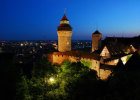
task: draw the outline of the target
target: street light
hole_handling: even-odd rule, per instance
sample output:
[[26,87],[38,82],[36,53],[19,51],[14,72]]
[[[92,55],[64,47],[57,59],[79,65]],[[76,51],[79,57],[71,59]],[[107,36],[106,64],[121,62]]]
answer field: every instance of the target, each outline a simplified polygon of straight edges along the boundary
[[50,80],[49,78],[50,82],[54,82],[54,78],[50,78]]
[[50,77],[48,81],[48,82],[52,84],[53,82],[54,84],[55,80],[53,77]]

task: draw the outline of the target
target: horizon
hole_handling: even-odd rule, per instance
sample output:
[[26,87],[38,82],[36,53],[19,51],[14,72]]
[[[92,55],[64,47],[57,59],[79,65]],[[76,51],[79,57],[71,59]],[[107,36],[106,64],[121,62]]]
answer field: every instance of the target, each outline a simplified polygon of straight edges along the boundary
[[0,12],[1,14],[0,23],[1,21],[0,28],[0,41],[7,40],[57,40],[57,29],[56,29],[60,23],[60,21],[64,14],[64,10],[66,7],[66,15],[69,20],[71,25],[73,29],[72,34],[72,40],[91,40],[92,38],[92,33],[98,30],[102,33],[103,37],[103,39],[106,37],[130,37],[139,36],[140,34],[140,18],[140,12],[139,14],[140,6],[140,1],[136,0],[117,0],[113,1],[109,0],[92,0],[82,1],[77,0],[75,1],[73,0],[66,2],[64,0],[56,1],[57,0],[51,1],[46,0],[40,1],[36,0],[32,1],[25,1],[27,0],[21,1],[17,1],[3,0],[5,1],[1,1],[0,6],[3,10]]
[[[3,41],[58,41],[58,39],[50,40],[45,40],[41,39],[43,40],[0,40],[0,42]],[[131,38],[140,37],[140,35],[135,36],[125,37],[119,36],[121,37],[117,36],[119,37],[113,36],[108,36],[101,39],[101,40],[105,40],[104,39],[109,37],[113,37],[116,38],[114,37],[119,38]],[[81,39],[75,40],[77,39],[73,39],[70,41],[92,41],[92,39],[87,40],[89,39],[85,40],[87,39],[83,40],[85,39]]]

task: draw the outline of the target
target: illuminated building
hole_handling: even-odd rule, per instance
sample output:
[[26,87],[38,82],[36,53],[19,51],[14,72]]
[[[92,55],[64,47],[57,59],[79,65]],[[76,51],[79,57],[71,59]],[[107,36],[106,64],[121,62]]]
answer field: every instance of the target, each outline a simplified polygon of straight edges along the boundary
[[[118,48],[114,46],[112,46],[110,47],[105,45],[103,49],[102,50],[98,50],[101,49],[101,41],[102,35],[99,31],[95,31],[92,35],[92,52],[87,52],[75,51],[71,51],[71,43],[72,29],[70,25],[69,26],[69,21],[66,16],[65,13],[62,19],[61,18],[60,25],[57,27],[58,31],[57,30],[58,38],[58,51],[60,52],[52,52],[47,54],[48,60],[53,64],[61,65],[64,61],[65,60],[67,60],[73,62],[79,62],[79,61],[84,64],[85,62],[89,64],[89,67],[93,70],[97,71],[97,74],[100,79],[107,79],[112,72],[115,67],[119,61],[120,58],[122,60],[125,65],[126,61],[126,60],[128,56],[131,56],[131,54],[124,54],[124,52]],[[96,53],[97,51],[101,51],[97,53]]]
[[69,24],[69,20],[67,18],[65,14],[64,15],[62,19],[61,18],[60,24],[57,28],[58,32],[57,30],[58,38],[58,51],[61,52],[71,51],[71,40],[72,32],[72,28]]

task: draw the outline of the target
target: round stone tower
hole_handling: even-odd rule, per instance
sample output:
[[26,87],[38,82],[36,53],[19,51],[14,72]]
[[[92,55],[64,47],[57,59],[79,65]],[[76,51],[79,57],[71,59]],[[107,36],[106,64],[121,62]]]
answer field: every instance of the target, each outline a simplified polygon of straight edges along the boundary
[[69,24],[69,20],[67,18],[65,14],[64,15],[62,19],[61,18],[60,24],[57,28],[58,32],[57,30],[58,38],[58,51],[61,52],[71,51],[71,40],[72,32],[72,28]]
[[101,41],[102,35],[97,29],[92,35],[92,52],[94,52],[94,51],[99,49],[101,46]]

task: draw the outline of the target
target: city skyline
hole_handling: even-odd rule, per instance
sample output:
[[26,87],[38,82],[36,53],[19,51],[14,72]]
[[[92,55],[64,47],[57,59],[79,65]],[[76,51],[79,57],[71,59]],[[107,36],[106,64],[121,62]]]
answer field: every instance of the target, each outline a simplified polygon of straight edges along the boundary
[[57,29],[56,29],[58,26],[60,21],[64,14],[64,10],[66,7],[66,14],[70,22],[71,27],[72,25],[73,31],[72,40],[91,40],[91,36],[93,32],[94,32],[98,29],[103,35],[103,38],[107,36],[116,36],[125,37],[138,36],[140,33],[140,27],[139,29],[140,23],[140,16],[139,12],[140,8],[139,3],[140,5],[140,1],[136,0],[117,0],[113,1],[109,0],[96,0],[78,1],[80,0],[75,1],[73,0],[66,2],[62,0],[58,1],[54,0],[55,1],[36,1],[38,0],[30,1],[14,1],[4,0],[6,1],[1,1],[0,6],[2,8],[0,22],[1,22],[0,27],[1,27],[0,31],[1,37],[0,35],[0,40],[57,40]]

